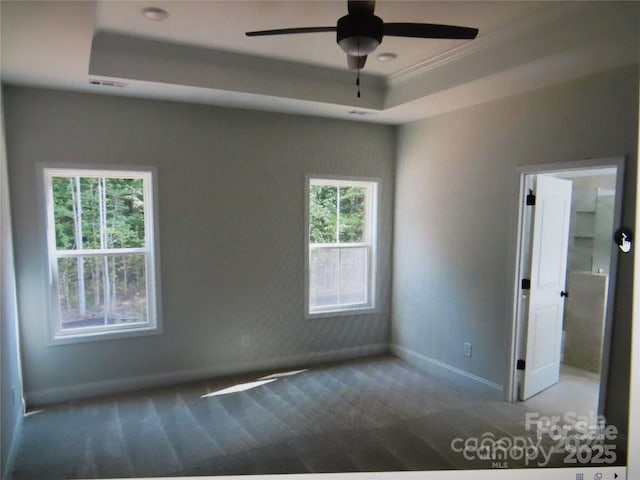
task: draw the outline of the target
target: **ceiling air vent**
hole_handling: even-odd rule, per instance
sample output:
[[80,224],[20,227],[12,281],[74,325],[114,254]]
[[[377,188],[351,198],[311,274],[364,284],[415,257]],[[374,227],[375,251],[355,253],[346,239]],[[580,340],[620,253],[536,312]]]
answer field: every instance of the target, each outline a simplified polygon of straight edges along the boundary
[[110,80],[101,80],[91,79],[90,78],[89,83],[93,85],[97,85],[111,87],[126,87],[127,85],[126,83]]

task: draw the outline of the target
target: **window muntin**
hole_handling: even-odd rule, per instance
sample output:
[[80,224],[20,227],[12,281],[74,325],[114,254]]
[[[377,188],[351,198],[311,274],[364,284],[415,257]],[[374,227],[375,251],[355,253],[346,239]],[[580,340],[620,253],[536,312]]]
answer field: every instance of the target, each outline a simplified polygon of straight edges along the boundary
[[152,181],[151,172],[49,168],[44,170],[47,204],[49,271],[51,298],[50,338],[53,343],[59,340],[102,338],[109,335],[157,330],[155,266]]
[[368,310],[374,307],[375,252],[377,183],[369,181],[359,181],[311,178],[308,187],[308,247],[307,270],[308,299],[307,314],[316,314],[360,310]]

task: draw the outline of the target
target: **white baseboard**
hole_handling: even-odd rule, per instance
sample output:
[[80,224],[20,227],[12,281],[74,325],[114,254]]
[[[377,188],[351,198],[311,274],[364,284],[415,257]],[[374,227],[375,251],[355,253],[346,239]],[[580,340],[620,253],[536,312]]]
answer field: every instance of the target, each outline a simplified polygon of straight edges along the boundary
[[12,434],[7,456],[6,463],[4,466],[4,470],[2,473],[2,480],[11,480],[16,456],[22,431],[23,419],[24,417],[22,411],[17,411],[17,421],[14,430]]
[[445,363],[422,354],[398,345],[392,344],[390,348],[393,354],[414,365],[419,368],[446,376],[452,378],[465,378],[485,387],[489,387],[493,393],[498,393],[502,394],[503,390],[503,386],[486,379]]
[[25,396],[27,405],[32,406],[42,405],[143,389],[148,388],[165,386],[223,376],[276,369],[296,367],[317,363],[364,357],[389,352],[389,345],[385,343],[345,348],[336,350],[272,358],[269,359],[203,368],[108,380],[43,389],[26,392]]

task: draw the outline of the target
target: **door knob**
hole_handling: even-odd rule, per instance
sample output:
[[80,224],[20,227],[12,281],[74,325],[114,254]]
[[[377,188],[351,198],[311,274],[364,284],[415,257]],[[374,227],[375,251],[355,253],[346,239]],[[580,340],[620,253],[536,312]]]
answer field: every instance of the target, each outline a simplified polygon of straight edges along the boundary
[[561,291],[560,294],[561,297],[566,297],[568,298],[569,296],[569,292],[567,291]]

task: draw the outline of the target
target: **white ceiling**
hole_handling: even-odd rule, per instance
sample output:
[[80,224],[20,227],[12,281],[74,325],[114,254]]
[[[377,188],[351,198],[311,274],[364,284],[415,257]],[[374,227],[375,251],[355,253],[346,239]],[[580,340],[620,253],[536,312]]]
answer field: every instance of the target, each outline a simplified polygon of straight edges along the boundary
[[[475,41],[431,40],[387,37],[369,59],[362,73],[362,99],[355,98],[355,74],[347,70],[345,56],[336,43],[334,33],[248,38],[244,31],[305,26],[332,26],[346,11],[346,1],[43,1],[1,1],[0,6],[1,75],[3,82],[113,94],[158,98],[388,123],[402,123],[638,61],[639,2],[465,2],[377,1],[376,14],[388,22],[416,22],[453,24],[480,28],[480,34]],[[148,20],[140,12],[146,5],[165,8],[171,15],[161,23]],[[375,60],[375,53],[395,52],[399,58],[386,64]],[[117,81],[119,86],[92,85],[89,80]]]
[[[166,1],[155,3],[170,12],[170,18],[161,22],[148,21],[140,14],[141,8],[150,2],[115,1],[99,2],[97,8],[97,28],[104,30],[234,52],[308,63],[340,69],[346,68],[345,55],[337,44],[334,33],[320,33],[290,36],[251,38],[244,35],[245,31],[293,27],[322,26],[335,26],[337,19],[347,13],[347,1],[226,1],[204,2]],[[388,22],[415,22],[455,24],[479,28],[483,35],[552,6],[549,2],[455,2],[379,1],[374,12]],[[457,46],[463,42],[450,40],[423,40],[392,37],[386,37],[376,53],[391,51],[399,55],[394,62],[382,63],[372,58],[366,66],[368,72],[377,75],[388,75],[402,70]]]

